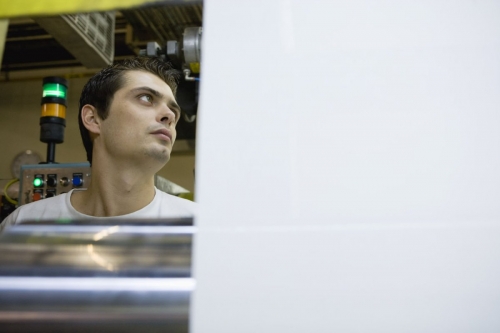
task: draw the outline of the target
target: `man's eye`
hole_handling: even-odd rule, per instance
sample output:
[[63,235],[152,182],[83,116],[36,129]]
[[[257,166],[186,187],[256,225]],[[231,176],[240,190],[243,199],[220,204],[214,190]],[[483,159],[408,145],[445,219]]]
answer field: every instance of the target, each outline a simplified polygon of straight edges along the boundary
[[148,95],[143,95],[139,97],[139,99],[146,102],[151,103],[153,102],[153,100],[152,96],[147,94]]

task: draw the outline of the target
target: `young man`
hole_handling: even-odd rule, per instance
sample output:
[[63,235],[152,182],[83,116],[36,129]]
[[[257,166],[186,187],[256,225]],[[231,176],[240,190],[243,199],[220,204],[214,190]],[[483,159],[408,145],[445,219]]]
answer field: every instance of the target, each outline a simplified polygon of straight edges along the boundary
[[138,57],[106,68],[91,78],[82,91],[79,108],[79,124],[82,138],[92,170],[92,180],[87,190],[73,190],[67,193],[25,205],[20,207],[5,219],[0,228],[18,223],[23,220],[78,219],[119,217],[120,218],[153,218],[194,216],[195,203],[158,191],[154,185],[154,175],[168,162],[176,136],[176,126],[181,113],[175,99],[176,85],[176,72],[166,63],[159,59]]

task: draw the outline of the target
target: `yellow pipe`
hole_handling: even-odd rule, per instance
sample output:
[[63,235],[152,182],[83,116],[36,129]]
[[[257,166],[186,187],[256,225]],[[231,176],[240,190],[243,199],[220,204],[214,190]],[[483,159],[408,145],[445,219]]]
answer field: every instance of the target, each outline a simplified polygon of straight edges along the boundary
[[169,2],[171,3],[175,1],[141,0],[75,0],[71,1],[63,0],[54,0],[49,2],[37,0],[18,0],[14,1],[2,1],[0,14],[0,18],[6,18],[19,16],[26,17],[41,15],[58,15],[76,13],[99,11],[108,11],[118,9],[125,9],[140,6],[138,5],[149,4],[157,2]]
[[17,205],[18,203],[19,202],[11,198],[10,197],[7,192],[9,187],[13,184],[19,181],[20,180],[16,178],[14,179],[13,179],[6,184],[4,188],[4,195],[7,200],[8,201],[14,205]]

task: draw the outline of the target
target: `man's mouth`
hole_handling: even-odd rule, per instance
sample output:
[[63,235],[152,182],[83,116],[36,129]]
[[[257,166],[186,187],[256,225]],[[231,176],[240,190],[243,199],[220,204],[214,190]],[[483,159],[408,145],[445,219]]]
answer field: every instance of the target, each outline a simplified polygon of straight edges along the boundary
[[154,135],[158,138],[165,141],[169,141],[172,142],[172,136],[171,132],[167,129],[165,128],[161,128],[163,129],[159,129],[153,132],[150,133]]

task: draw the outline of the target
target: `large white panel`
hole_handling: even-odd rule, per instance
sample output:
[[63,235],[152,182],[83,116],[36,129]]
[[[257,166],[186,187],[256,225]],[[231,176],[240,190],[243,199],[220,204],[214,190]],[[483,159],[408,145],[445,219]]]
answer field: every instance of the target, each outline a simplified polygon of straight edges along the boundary
[[366,332],[396,333],[405,332],[498,332],[500,328],[500,268],[498,263],[500,227],[483,225],[424,225],[381,225],[374,227],[360,225],[325,227],[315,229],[253,228],[237,231],[209,229],[200,234],[196,241],[197,249],[196,289],[192,316],[192,332],[234,333],[275,332],[297,333]]
[[218,224],[302,224],[305,219],[326,217],[325,223],[374,220],[450,220],[499,219],[500,205],[493,205],[500,194],[500,160],[499,108],[500,102],[500,3],[493,1],[299,1],[277,0],[247,2],[210,1],[206,4],[205,15],[203,77],[199,129],[199,186],[197,194],[208,220],[216,219]]
[[[207,203],[202,206],[202,215],[215,218],[221,223],[232,223],[233,217],[228,220],[223,216],[242,216],[241,224],[254,220],[274,220],[289,208],[291,188],[299,184],[290,184],[289,118],[296,111],[288,97],[294,94],[294,88],[287,85],[290,71],[297,69],[287,67],[288,59],[282,56],[286,48],[281,38],[280,2],[259,0],[246,3],[236,2],[206,2],[204,9],[204,23],[201,98],[198,123],[197,158],[197,201]],[[297,66],[298,70],[306,74],[304,66]]]
[[194,296],[192,326],[194,332],[441,332],[499,331],[500,327],[500,273],[499,269],[500,169],[500,2],[492,1],[310,0],[210,1],[205,2],[202,84],[197,151],[197,200],[200,205],[194,267],[198,286]]

